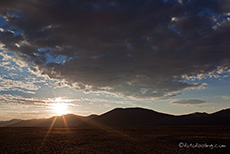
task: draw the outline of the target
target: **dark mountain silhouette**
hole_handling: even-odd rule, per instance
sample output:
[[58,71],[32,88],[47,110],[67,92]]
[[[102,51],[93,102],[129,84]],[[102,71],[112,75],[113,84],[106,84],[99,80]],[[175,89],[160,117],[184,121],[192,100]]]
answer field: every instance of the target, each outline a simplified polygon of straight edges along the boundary
[[177,116],[158,112],[152,110],[141,108],[117,108],[112,110],[101,115],[91,115],[87,117],[80,116],[72,114],[69,114],[61,116],[57,116],[46,119],[42,119],[20,120],[12,120],[4,122],[0,122],[0,127],[50,127],[53,122],[53,127],[68,127],[89,126],[96,126],[100,127],[107,126],[151,126],[164,125],[168,126],[187,125],[230,125],[230,109],[226,109],[210,114],[197,112],[190,114]]
[[219,117],[224,116],[230,116],[230,108],[228,109],[224,109],[220,111],[216,112],[210,115],[215,116],[221,116]]
[[229,125],[230,123],[230,109],[225,109],[211,114],[196,112],[191,114],[185,115],[176,116],[168,118],[163,119],[160,121],[154,122],[150,124],[153,125]]
[[127,108],[125,109],[121,108],[117,108],[92,119],[98,123],[105,125],[112,126],[137,126],[148,125],[152,122],[158,121],[165,118],[174,117],[173,115],[165,114],[153,111],[153,110],[146,109],[140,108]]
[[22,120],[16,119],[11,119],[13,120],[5,121],[0,121],[0,127],[2,127],[14,124],[19,122]]
[[56,116],[46,119],[39,119],[23,120],[17,123],[15,123],[7,126],[10,127],[50,127],[52,124],[53,122],[53,127],[74,127],[79,126],[79,125],[84,123],[88,120],[92,118],[92,116],[86,117],[84,117],[72,114],[69,114],[61,116]]

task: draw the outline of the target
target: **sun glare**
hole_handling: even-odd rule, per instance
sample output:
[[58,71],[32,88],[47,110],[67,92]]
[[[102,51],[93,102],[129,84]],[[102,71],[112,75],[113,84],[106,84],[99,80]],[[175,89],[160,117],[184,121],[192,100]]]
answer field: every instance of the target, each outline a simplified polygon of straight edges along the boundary
[[69,113],[67,104],[61,103],[53,103],[51,108],[52,108],[55,113],[60,116],[61,115]]
[[49,99],[48,100],[49,102],[58,103],[67,103],[72,101],[72,100],[60,97],[55,97],[57,98]]
[[73,100],[61,97],[54,97],[56,98],[49,99],[46,101],[50,103],[49,109],[50,107],[54,113],[59,116],[65,114],[71,113],[68,108],[68,107],[72,105],[69,103]]

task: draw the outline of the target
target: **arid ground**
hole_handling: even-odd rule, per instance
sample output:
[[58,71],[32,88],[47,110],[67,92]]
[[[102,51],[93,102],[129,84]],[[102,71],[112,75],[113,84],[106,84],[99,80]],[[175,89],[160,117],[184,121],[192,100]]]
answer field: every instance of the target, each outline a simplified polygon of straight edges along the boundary
[[107,128],[109,127],[101,128],[54,128],[51,130],[48,128],[0,128],[0,153],[22,153],[36,153],[38,154],[49,153],[106,153],[104,154],[113,153],[167,153],[230,153],[230,126],[191,126],[169,127],[161,127],[137,127],[115,128]]

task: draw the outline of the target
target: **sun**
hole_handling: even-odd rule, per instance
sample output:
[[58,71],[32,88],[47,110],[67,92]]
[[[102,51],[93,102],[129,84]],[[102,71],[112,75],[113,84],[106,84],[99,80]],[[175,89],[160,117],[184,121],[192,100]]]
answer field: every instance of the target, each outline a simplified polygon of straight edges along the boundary
[[63,103],[53,103],[51,107],[56,114],[60,116],[61,115],[63,115],[69,113],[67,104]]
[[49,103],[49,108],[51,108],[53,113],[54,113],[59,116],[62,115],[66,114],[71,113],[68,109],[70,109],[67,107],[71,106],[70,102],[73,100],[61,97],[54,97],[56,98],[52,98],[48,99],[48,101],[50,104]]

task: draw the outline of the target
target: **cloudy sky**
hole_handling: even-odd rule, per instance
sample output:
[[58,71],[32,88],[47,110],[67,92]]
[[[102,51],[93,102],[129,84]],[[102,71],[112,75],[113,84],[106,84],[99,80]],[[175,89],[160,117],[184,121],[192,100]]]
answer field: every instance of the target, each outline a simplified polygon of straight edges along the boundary
[[230,0],[112,0],[65,0],[48,0],[44,1],[34,0],[2,0],[0,7],[0,120],[6,120],[14,118],[35,118],[52,116],[56,114],[53,104],[65,104],[66,111],[80,115],[99,114],[117,107],[142,107],[176,115],[200,111],[209,113],[229,107],[230,97]]

